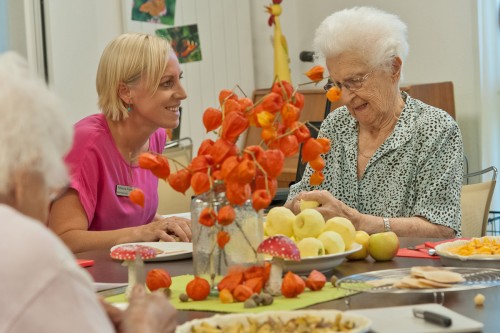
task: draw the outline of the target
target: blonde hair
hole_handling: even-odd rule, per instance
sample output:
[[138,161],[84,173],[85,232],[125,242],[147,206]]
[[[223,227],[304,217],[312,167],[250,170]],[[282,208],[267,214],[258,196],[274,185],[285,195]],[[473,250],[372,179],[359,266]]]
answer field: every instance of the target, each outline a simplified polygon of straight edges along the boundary
[[313,44],[317,54],[326,58],[334,57],[346,52],[352,52],[360,56],[363,61],[372,68],[379,67],[387,71],[392,67],[393,59],[397,56],[404,62],[408,53],[407,26],[396,15],[390,14],[375,8],[367,7],[356,7],[336,12],[327,17],[316,30]]
[[72,128],[56,95],[48,89],[45,83],[29,70],[26,60],[14,52],[8,52],[0,56],[0,181],[0,195],[8,195],[13,186],[12,179],[15,171],[21,169],[40,171],[48,187],[54,189],[66,185],[69,179],[63,157],[70,147],[72,140]]
[[118,121],[128,117],[127,107],[125,106],[118,93],[120,84],[122,83],[130,85],[136,83],[140,80],[144,80],[148,88],[152,95],[155,93],[168,62],[171,49],[170,44],[165,39],[147,34],[135,33],[129,33],[121,35],[107,45],[101,57],[97,72],[96,81],[96,85],[98,97],[98,105],[106,117],[114,121]]

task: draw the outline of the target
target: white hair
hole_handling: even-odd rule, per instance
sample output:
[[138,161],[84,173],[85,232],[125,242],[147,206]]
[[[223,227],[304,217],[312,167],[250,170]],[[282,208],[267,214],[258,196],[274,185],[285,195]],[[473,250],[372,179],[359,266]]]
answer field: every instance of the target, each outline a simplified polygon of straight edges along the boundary
[[387,13],[375,8],[367,7],[355,7],[336,12],[327,17],[316,30],[313,44],[315,51],[320,57],[329,58],[335,57],[345,52],[352,52],[357,55],[370,67],[378,67],[388,71],[392,65],[393,58],[397,56],[404,62],[408,53],[407,26],[395,15]]
[[23,168],[40,171],[48,187],[53,189],[66,185],[68,178],[67,170],[62,157],[68,150],[72,141],[72,128],[63,111],[58,99],[48,88],[45,83],[29,70],[28,65],[24,58],[13,52],[8,52],[0,55],[0,194],[8,194],[12,189],[12,177],[15,171]]

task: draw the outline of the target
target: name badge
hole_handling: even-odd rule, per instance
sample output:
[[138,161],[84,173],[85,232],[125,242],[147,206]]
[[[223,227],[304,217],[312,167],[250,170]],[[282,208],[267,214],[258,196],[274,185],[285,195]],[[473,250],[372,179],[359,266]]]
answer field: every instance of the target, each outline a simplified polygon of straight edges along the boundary
[[122,185],[116,185],[116,189],[115,192],[117,196],[123,196],[128,197],[131,191],[134,190],[134,187],[130,186]]

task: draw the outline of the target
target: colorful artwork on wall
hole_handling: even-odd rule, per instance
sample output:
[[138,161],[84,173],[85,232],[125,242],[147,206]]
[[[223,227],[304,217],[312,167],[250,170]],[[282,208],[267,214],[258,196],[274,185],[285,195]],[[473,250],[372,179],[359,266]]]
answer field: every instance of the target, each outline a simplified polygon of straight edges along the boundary
[[180,63],[185,63],[197,61],[201,61],[202,57],[197,23],[192,25],[180,26],[176,27],[156,30],[156,35],[166,39],[170,42],[178,58]]
[[166,25],[173,25],[175,17],[175,10],[176,0],[133,0],[132,16],[132,20],[145,22],[156,23],[160,23]]

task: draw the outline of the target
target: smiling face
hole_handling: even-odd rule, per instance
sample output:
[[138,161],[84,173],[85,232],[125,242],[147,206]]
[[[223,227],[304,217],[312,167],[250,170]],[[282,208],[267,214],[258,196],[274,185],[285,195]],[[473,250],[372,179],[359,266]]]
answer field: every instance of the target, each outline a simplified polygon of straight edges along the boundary
[[153,127],[160,127],[170,129],[176,128],[179,124],[179,119],[180,113],[179,108],[182,102],[187,96],[185,91],[180,81],[182,74],[175,52],[171,52],[169,60],[164,73],[154,94],[148,87],[146,78],[140,79],[137,83],[129,85],[131,108],[130,116],[137,119],[141,118]]
[[[361,125],[372,126],[377,126],[392,117],[399,104],[398,100],[400,99],[398,83],[399,75],[399,71],[393,73],[371,68],[362,61],[355,55],[351,53],[344,53],[336,57],[326,59],[326,63],[332,80],[342,89],[342,101],[347,107],[351,114]],[[362,80],[362,84],[359,90],[351,91],[342,84],[352,85],[352,82]]]

